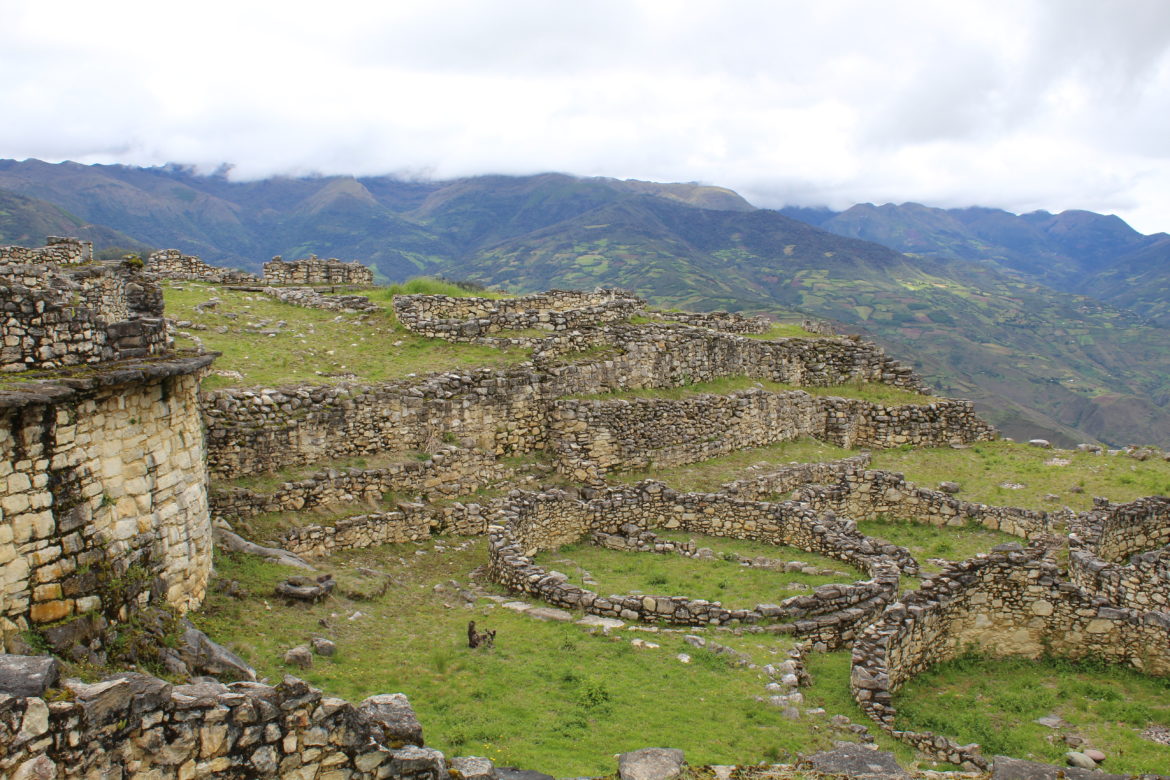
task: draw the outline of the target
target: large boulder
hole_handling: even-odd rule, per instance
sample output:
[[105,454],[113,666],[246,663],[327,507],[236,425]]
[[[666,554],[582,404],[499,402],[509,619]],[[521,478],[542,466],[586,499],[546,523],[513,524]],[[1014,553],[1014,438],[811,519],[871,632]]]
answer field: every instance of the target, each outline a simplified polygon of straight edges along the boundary
[[1112,774],[1086,769],[1051,765],[1003,756],[995,756],[991,780],[1057,780],[1062,777],[1068,780],[1124,780],[1129,775]]
[[872,750],[866,748],[858,744],[847,744],[830,751],[820,752],[807,757],[801,765],[821,774],[830,775],[840,775],[863,780],[908,780],[910,776],[897,762],[892,753]]

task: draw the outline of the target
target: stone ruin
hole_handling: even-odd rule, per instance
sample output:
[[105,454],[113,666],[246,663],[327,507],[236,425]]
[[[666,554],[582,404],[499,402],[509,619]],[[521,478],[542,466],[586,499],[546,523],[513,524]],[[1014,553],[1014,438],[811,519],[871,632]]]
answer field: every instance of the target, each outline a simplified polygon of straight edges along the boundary
[[[581,294],[555,292],[514,302],[408,297],[395,305],[405,326],[425,335],[481,343],[521,327],[549,333],[532,364],[372,385],[214,391],[196,402],[197,380],[212,358],[155,353],[152,361],[110,363],[120,351],[47,350],[43,362],[96,353],[94,376],[63,376],[0,393],[8,487],[0,498],[0,565],[6,638],[25,627],[119,612],[125,605],[104,603],[91,574],[98,560],[147,570],[158,585],[134,598],[157,598],[185,610],[201,602],[210,564],[210,514],[227,523],[262,513],[355,503],[398,489],[429,498],[467,495],[502,478],[498,456],[551,449],[564,474],[585,473],[592,486],[571,490],[517,491],[485,503],[409,503],[287,533],[281,547],[310,556],[451,532],[488,534],[490,575],[513,591],[600,617],[691,626],[737,624],[804,638],[803,648],[853,645],[852,694],[879,727],[935,757],[980,768],[990,763],[977,749],[944,736],[898,730],[891,696],[909,677],[973,644],[998,653],[1092,655],[1162,675],[1170,673],[1170,619],[1165,588],[1170,501],[1154,498],[1079,514],[991,507],[911,485],[901,475],[869,469],[867,455],[832,463],[785,466],[730,483],[714,493],[679,493],[656,481],[622,488],[604,484],[605,472],[642,463],[686,463],[712,456],[705,415],[732,427],[740,442],[782,431],[877,447],[979,441],[995,435],[963,402],[941,399],[888,407],[804,394],[757,391],[653,403],[572,400],[564,396],[643,387],[669,387],[740,374],[807,387],[868,380],[924,392],[914,373],[855,338],[754,340],[763,325],[737,315],[667,315],[671,321],[636,328],[621,324],[642,304],[616,291]],[[56,679],[55,661],[9,657],[28,685],[0,699],[0,772],[22,777],[124,774],[159,776],[414,777],[445,780],[449,769],[488,780],[495,772],[485,759],[451,759],[426,746],[404,696],[374,696],[355,707],[288,678],[275,687],[250,682],[171,684],[133,672],[93,685]],[[867,573],[869,579],[824,586],[779,602],[731,608],[686,596],[596,594],[533,562],[534,553],[580,539],[627,549],[696,556],[697,550],[657,537],[658,528],[789,545],[831,557]],[[857,533],[855,522],[880,515],[939,525],[979,524],[1034,541],[955,564],[913,593],[898,594],[899,576],[919,570],[907,550]],[[353,455],[429,449],[431,459],[372,469],[329,470],[266,492],[236,489],[205,494],[204,434],[209,472],[223,479]],[[72,289],[111,316],[146,312],[152,289],[128,270],[93,275],[101,295],[53,281],[46,290]],[[58,242],[43,250],[0,251],[10,265],[30,265],[34,256],[83,270],[89,263],[80,242]],[[1070,532],[1068,580],[1050,557],[1062,528]],[[597,344],[610,349],[600,359],[564,363],[557,354]],[[47,701],[51,686],[69,690],[67,700]],[[432,446],[450,436],[460,445]]]
[[217,284],[244,285],[260,283],[261,279],[254,274],[236,269],[218,267],[209,265],[196,256],[184,255],[177,249],[163,249],[150,254],[145,262],[145,270],[158,278],[182,281],[199,281]]
[[106,362],[126,358],[143,358],[166,350],[166,328],[162,316],[162,290],[131,265],[96,263],[92,260],[92,244],[78,240],[50,237],[48,246],[37,249],[18,247],[0,247],[0,299],[3,303],[3,319],[0,323],[0,371],[13,372]]
[[316,285],[321,284],[334,285],[373,286],[373,270],[357,262],[344,262],[335,258],[321,259],[312,254],[309,258],[287,262],[277,255],[263,266],[263,283],[271,285]]

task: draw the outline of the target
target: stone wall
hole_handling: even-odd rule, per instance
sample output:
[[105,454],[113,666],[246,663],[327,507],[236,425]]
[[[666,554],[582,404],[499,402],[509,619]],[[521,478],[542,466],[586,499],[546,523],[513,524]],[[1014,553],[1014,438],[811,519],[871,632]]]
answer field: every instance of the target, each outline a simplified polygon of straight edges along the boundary
[[559,455],[561,472],[582,481],[596,481],[611,469],[630,470],[686,464],[724,455],[746,447],[758,447],[810,436],[843,447],[887,448],[904,445],[934,447],[994,438],[995,430],[978,418],[969,401],[941,400],[926,404],[885,406],[854,399],[812,396],[801,391],[775,392],[755,389],[726,395],[703,394],[679,400],[648,399],[586,400],[564,399],[553,402],[550,418],[550,436]]
[[103,578],[123,576],[133,566],[159,582],[158,594],[181,610],[200,604],[211,567],[211,539],[202,454],[203,436],[196,398],[199,378],[214,356],[201,356],[98,369],[85,377],[65,378],[49,384],[27,384],[0,394],[0,581],[3,591],[0,627],[6,635],[31,624],[46,623],[97,610],[115,615],[123,605],[103,602]]
[[201,281],[218,284],[253,284],[260,281],[256,275],[240,270],[212,266],[202,261],[199,257],[184,255],[177,249],[165,249],[150,254],[145,263],[145,271],[159,278],[188,281]]
[[[855,381],[875,381],[913,389],[921,388],[912,371],[890,360],[874,345],[847,339],[785,339],[772,342],[678,326],[637,327],[614,328],[610,338],[618,354],[591,362],[559,365],[548,362],[503,370],[485,369],[372,385],[302,386],[272,390],[220,390],[204,394],[203,407],[208,437],[208,464],[214,476],[236,477],[355,455],[427,449],[427,443],[449,434],[499,454],[522,453],[547,447],[550,403],[557,397],[632,388],[667,387],[744,374],[799,385],[829,385]],[[963,413],[962,402],[943,401],[931,414]],[[834,441],[841,441],[850,416],[834,417]],[[899,422],[893,418],[875,423],[889,427]]]
[[377,311],[381,308],[367,297],[358,295],[323,295],[314,288],[306,287],[293,287],[281,288],[265,287],[261,292],[286,304],[349,313],[363,311]]
[[1072,658],[1090,657],[1132,666],[1151,675],[1170,675],[1170,616],[1112,608],[1073,584],[1061,581],[1059,569],[1039,545],[1027,549],[1005,550],[955,564],[942,573],[926,580],[918,591],[903,594],[902,600],[888,606],[878,621],[864,630],[854,644],[851,689],[858,703],[886,732],[941,760],[987,767],[988,762],[973,745],[961,746],[947,736],[898,730],[891,697],[905,682],[931,666],[974,649],[992,656],[1014,655],[1035,658],[1048,654]]
[[1148,497],[1123,505],[1099,502],[1094,511],[1081,515],[1071,524],[1069,572],[1072,581],[1091,592],[1099,594],[1114,603],[1143,612],[1153,610],[1170,613],[1170,500],[1165,497]]
[[[516,592],[536,595],[550,604],[606,617],[688,625],[720,625],[780,620],[774,631],[807,636],[834,648],[852,639],[858,626],[871,619],[896,594],[900,568],[915,573],[918,566],[906,550],[861,536],[849,524],[815,514],[806,507],[789,502],[778,504],[740,501],[721,494],[679,494],[658,482],[645,482],[628,489],[611,489],[586,502],[562,491],[512,494],[493,516],[489,532],[489,577]],[[836,559],[870,572],[872,579],[847,585],[823,585],[809,595],[795,596],[778,603],[729,610],[720,603],[680,596],[629,595],[605,597],[567,582],[564,576],[545,570],[533,561],[534,554],[599,534],[615,534],[629,524],[645,529],[657,527],[792,546]]]
[[306,510],[349,503],[377,503],[386,493],[399,492],[421,496],[434,500],[469,494],[505,477],[505,471],[494,456],[478,450],[445,447],[425,460],[412,460],[379,468],[324,471],[301,480],[284,483],[270,493],[237,488],[216,491],[211,494],[211,509],[214,516],[230,519],[242,519],[269,512]]
[[716,311],[703,313],[685,312],[669,312],[645,311],[641,315],[653,320],[678,322],[689,326],[740,334],[763,334],[771,329],[772,321],[762,316],[754,316],[750,317],[724,311]]
[[267,284],[285,284],[300,285],[323,284],[369,286],[373,286],[373,271],[368,267],[357,262],[344,262],[335,258],[321,259],[312,254],[309,258],[288,262],[277,256],[263,266],[263,281]]
[[817,509],[833,511],[859,521],[874,520],[887,517],[939,526],[961,526],[971,523],[1027,539],[1039,538],[1052,533],[1058,526],[1070,521],[1075,516],[1070,512],[1047,512],[1003,506],[995,506],[962,500],[944,492],[921,488],[905,480],[902,474],[858,467],[845,469],[832,484],[807,484],[796,491],[792,497]]
[[721,485],[719,491],[747,500],[766,500],[771,496],[789,492],[806,485],[837,483],[848,473],[868,466],[872,457],[867,451],[858,455],[834,461],[807,463],[796,463],[764,471],[753,476]]
[[532,328],[554,333],[626,320],[640,310],[646,301],[619,290],[602,290],[592,293],[553,290],[545,293],[517,298],[496,299],[437,295],[400,295],[394,297],[394,308],[399,322],[407,329],[421,335],[453,341],[472,341],[497,332]]
[[166,350],[166,330],[162,317],[161,290],[134,270],[123,266],[97,265],[34,265],[11,263],[0,265],[0,305],[4,308],[0,321],[0,370],[12,372],[65,366],[158,354]]
[[381,545],[425,540],[434,534],[481,535],[487,531],[488,519],[496,509],[498,502],[494,501],[486,505],[457,503],[445,504],[400,503],[395,511],[380,512],[344,518],[329,526],[313,525],[291,530],[285,534],[280,543],[282,548],[298,555],[310,557],[321,557],[341,550],[362,549]]
[[0,246],[0,263],[66,265],[85,264],[93,261],[93,243],[74,238],[47,236],[45,246],[37,248],[29,248],[18,246]]
[[398,694],[372,696],[358,705],[327,696],[292,676],[275,686],[243,681],[224,685],[206,677],[196,684],[174,685],[144,674],[127,673],[93,684],[66,679],[53,699],[0,695],[0,776],[22,780],[61,778],[149,778],[171,780],[211,777],[372,780],[389,777],[417,780],[450,780],[443,753],[423,746],[422,730],[405,696]]

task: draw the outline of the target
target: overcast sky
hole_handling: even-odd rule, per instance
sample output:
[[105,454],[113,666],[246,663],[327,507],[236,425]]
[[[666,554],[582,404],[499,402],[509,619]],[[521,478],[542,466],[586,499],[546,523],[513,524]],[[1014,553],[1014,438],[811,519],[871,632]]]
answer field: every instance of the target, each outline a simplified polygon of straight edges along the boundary
[[1080,209],[1117,213],[1143,232],[1170,231],[1170,0],[765,1],[511,0],[399,2],[208,0],[185,2],[0,0],[0,157],[152,165],[178,161],[209,170],[230,162],[235,177],[342,173],[444,178],[483,173],[561,172],[666,181],[700,181],[734,188],[760,207],[916,201],[938,206],[989,205],[1014,211]]

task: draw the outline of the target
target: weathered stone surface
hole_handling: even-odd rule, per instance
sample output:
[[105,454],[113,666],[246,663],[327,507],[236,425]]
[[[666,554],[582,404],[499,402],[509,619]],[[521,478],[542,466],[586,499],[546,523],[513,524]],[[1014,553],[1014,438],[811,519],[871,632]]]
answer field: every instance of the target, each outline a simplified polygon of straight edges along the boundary
[[623,753],[618,756],[618,770],[621,780],[668,780],[679,776],[685,763],[684,752],[678,749],[666,748],[645,748],[639,750]]
[[1127,780],[1128,775],[1111,774],[1086,769],[1051,765],[1003,756],[995,756],[990,780],[1058,780],[1063,777],[1069,780]]
[[0,654],[0,693],[18,697],[41,697],[48,688],[56,684],[60,668],[59,662],[51,656],[28,656]]
[[524,611],[527,616],[546,621],[563,622],[571,622],[573,618],[573,614],[565,610],[548,607],[535,607]]
[[302,645],[290,649],[286,651],[283,657],[283,662],[301,669],[307,669],[311,667],[313,663],[313,656],[312,652],[308,646]]
[[465,780],[497,780],[498,775],[493,763],[490,759],[482,757],[455,757],[448,760],[448,767],[452,770],[459,772]]
[[499,780],[555,780],[553,776],[532,770],[526,770],[509,767],[496,767],[496,773]]
[[380,729],[384,739],[389,744],[410,744],[418,746],[424,746],[422,727],[406,696],[400,693],[378,695],[367,698],[358,707],[359,711],[368,718]]
[[898,764],[892,753],[870,750],[857,744],[849,744],[830,751],[820,752],[807,757],[801,764],[819,773],[830,775],[842,775],[852,778],[877,780],[910,778],[909,773]]
[[199,674],[206,674],[227,679],[237,679],[256,680],[256,672],[239,656],[211,640],[206,634],[196,628],[188,622],[183,634],[183,640],[179,650],[180,656],[192,672]]

